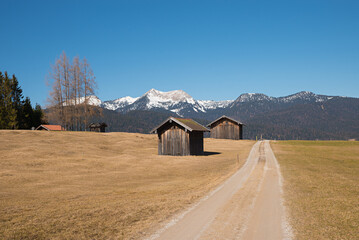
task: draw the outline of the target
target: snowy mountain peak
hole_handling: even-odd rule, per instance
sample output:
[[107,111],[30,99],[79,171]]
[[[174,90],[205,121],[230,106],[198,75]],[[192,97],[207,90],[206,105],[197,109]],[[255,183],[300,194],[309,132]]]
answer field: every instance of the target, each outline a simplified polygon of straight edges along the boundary
[[284,97],[285,98],[303,98],[314,97],[317,95],[313,93],[308,91],[302,91],[297,93]]
[[135,98],[128,96],[120,98],[113,100],[103,102],[103,107],[110,110],[116,110],[120,108],[124,107],[131,104],[135,102],[139,97]]
[[205,100],[197,100],[198,103],[205,109],[209,109],[224,108],[228,106],[234,102],[234,100],[225,100],[221,101]]
[[[103,103],[102,102],[97,96],[93,95],[92,95],[87,98],[87,99],[90,105],[99,106]],[[85,98],[83,98],[83,101],[85,101]]]
[[151,89],[142,96],[154,101],[168,101],[181,102],[185,102],[189,100],[192,101],[193,99],[191,96],[182,90],[176,90],[165,92],[160,91],[155,89]]
[[190,95],[185,92],[181,90],[177,90],[165,92],[160,91],[155,89],[151,89],[142,96],[139,100],[135,102],[133,107],[130,109],[142,109],[146,110],[154,108],[161,108],[172,111],[177,113],[183,109],[186,104],[194,105],[196,102]]
[[67,102],[64,102],[63,105],[65,106],[69,105],[69,106],[73,105],[82,104],[85,102],[86,99],[87,104],[95,106],[101,106],[102,102],[98,97],[94,95],[91,95],[86,97],[80,97],[75,99],[71,99]]
[[163,92],[157,90],[153,88],[151,89],[144,94],[143,96],[151,94],[159,94]]
[[235,102],[242,102],[259,101],[269,101],[273,99],[273,98],[261,93],[244,93],[246,94],[241,94],[236,100]]
[[309,101],[322,102],[324,101],[329,100],[333,97],[321,95],[318,95],[312,92],[306,91],[302,91],[288,96],[283,97],[279,97],[278,100],[282,102],[286,102],[301,101]]

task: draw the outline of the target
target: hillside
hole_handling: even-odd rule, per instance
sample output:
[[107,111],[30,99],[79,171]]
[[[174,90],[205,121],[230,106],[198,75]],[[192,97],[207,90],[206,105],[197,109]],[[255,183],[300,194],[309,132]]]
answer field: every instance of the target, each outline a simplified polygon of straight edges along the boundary
[[263,138],[276,139],[350,139],[359,139],[359,99],[351,98],[342,98],[336,97],[325,102],[303,103],[277,110],[273,110],[252,116],[247,119],[248,125],[246,136],[250,138],[263,134]]
[[195,202],[226,179],[244,163],[253,144],[253,141],[236,141],[205,139],[205,151],[218,153],[206,156],[181,156],[177,157],[157,155],[157,140],[155,135],[124,133],[64,132],[28,131],[10,131],[1,130],[0,135],[0,203],[0,239],[142,239],[144,233],[148,232],[173,214]]

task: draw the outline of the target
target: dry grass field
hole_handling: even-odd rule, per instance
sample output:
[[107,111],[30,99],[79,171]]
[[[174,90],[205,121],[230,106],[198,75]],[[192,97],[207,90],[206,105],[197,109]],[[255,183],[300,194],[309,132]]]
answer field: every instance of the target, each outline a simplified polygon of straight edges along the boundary
[[284,178],[284,194],[289,210],[292,226],[297,239],[359,239],[359,142],[329,141],[280,141],[270,143],[281,166],[281,170]]
[[135,239],[140,238],[154,230],[159,224],[200,198],[231,175],[245,162],[254,141],[240,141],[205,139],[205,151],[220,153],[206,156],[189,156],[185,157],[157,156],[157,136],[150,135],[123,133],[54,132],[34,131],[0,131],[0,239]]

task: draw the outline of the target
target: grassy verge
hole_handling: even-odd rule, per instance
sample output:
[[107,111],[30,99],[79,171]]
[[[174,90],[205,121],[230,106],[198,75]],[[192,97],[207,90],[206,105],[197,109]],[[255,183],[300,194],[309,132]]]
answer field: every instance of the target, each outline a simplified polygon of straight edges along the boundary
[[289,208],[291,219],[291,223],[295,233],[296,239],[359,239],[359,142],[329,141],[279,141],[270,143],[280,164],[284,180],[285,194],[286,204]]
[[205,151],[219,153],[206,156],[189,156],[183,157],[157,156],[157,136],[140,134],[120,133],[57,132],[23,131],[0,131],[0,239],[137,239],[153,231],[159,224],[198,199],[222,182],[244,163],[254,141],[238,141],[205,139]]

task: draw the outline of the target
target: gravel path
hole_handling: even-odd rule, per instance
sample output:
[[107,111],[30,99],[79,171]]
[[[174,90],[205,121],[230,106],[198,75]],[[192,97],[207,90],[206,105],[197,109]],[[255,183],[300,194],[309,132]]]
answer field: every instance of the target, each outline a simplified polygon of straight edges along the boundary
[[227,239],[292,239],[291,227],[288,223],[283,204],[282,193],[282,179],[278,163],[272,151],[268,141],[260,141],[255,144],[252,149],[245,164],[223,184],[184,212],[170,220],[167,224],[160,229],[153,235],[149,239]]

